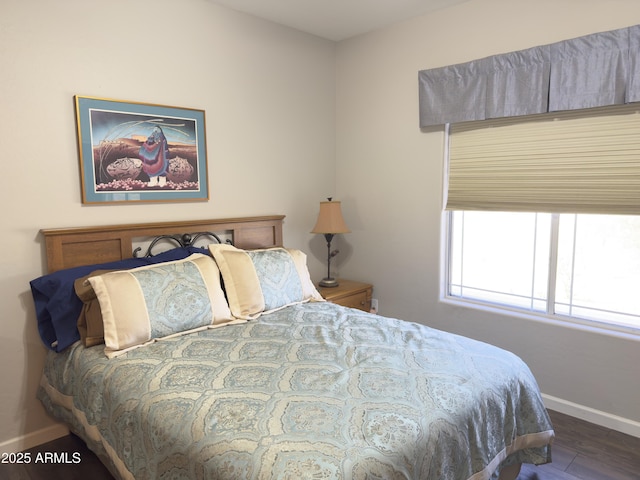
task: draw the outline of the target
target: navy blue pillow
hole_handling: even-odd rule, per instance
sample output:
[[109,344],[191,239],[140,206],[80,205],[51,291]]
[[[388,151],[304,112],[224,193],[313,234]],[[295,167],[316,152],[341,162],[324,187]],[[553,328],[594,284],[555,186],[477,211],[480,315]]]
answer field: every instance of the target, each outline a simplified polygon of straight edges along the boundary
[[154,256],[145,258],[132,258],[114,262],[77,267],[58,271],[35,279],[30,282],[32,294],[34,301],[39,333],[44,344],[53,351],[60,352],[80,339],[80,335],[77,328],[77,320],[84,304],[75,293],[74,284],[75,280],[96,270],[107,269],[129,269],[146,265],[182,259],[194,253],[202,253],[209,256],[209,252],[206,248],[192,247],[185,247],[172,249]]

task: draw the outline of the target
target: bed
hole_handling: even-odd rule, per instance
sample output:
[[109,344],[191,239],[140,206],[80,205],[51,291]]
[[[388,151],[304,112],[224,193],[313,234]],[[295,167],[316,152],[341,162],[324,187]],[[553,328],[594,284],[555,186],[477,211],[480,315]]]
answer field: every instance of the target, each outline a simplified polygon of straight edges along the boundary
[[[309,279],[304,252],[283,247],[281,215],[261,217],[44,230],[48,274],[31,282],[40,334],[48,350],[38,396],[49,413],[79,435],[118,479],[445,479],[449,480],[516,479],[521,463],[550,463],[554,433],[535,379],[526,364],[514,354],[493,346],[417,324],[324,302]],[[137,239],[175,235],[177,246],[158,255],[133,258]],[[195,246],[190,240],[207,231],[205,246]],[[103,324],[97,329],[88,318],[97,312]]]

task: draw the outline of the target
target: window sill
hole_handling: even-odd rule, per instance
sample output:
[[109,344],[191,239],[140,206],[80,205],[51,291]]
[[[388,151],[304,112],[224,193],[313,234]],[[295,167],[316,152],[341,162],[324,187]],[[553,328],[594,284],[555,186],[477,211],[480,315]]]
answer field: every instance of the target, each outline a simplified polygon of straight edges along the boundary
[[514,317],[525,320],[543,323],[559,327],[572,329],[629,340],[640,341],[640,329],[635,329],[631,327],[626,327],[607,324],[606,323],[571,317],[556,315],[550,315],[543,313],[522,310],[504,305],[492,304],[457,297],[445,296],[439,301],[443,304],[491,313],[497,315]]

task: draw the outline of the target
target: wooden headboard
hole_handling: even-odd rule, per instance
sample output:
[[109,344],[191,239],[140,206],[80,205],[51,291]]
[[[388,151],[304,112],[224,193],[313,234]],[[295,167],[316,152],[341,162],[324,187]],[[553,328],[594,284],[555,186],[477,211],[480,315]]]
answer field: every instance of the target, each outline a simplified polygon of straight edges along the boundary
[[233,244],[239,248],[247,249],[283,246],[282,231],[284,215],[206,220],[194,220],[121,225],[52,229],[41,230],[45,240],[48,274],[63,269],[86,265],[116,261],[133,257],[134,239],[164,235],[173,235],[190,234],[207,231],[219,234],[230,234]]

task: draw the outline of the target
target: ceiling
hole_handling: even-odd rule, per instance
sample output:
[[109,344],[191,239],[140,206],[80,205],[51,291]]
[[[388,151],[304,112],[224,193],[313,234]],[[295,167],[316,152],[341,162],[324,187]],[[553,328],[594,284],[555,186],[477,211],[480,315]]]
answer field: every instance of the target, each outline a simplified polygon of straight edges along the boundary
[[464,2],[469,0],[212,0],[214,3],[318,36],[330,40],[339,41],[433,11]]

